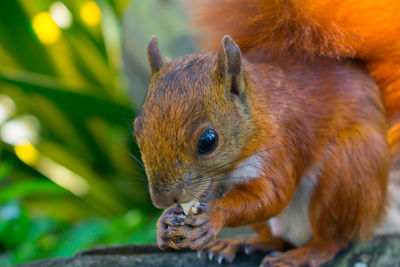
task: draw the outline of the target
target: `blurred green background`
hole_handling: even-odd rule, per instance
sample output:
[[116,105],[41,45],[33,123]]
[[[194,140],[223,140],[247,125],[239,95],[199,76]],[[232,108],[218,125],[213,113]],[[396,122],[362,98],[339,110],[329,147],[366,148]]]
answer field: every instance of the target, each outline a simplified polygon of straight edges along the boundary
[[0,2],[0,265],[10,265],[22,262],[51,257],[71,256],[77,251],[99,245],[155,242],[155,222],[160,211],[151,206],[147,189],[147,182],[142,168],[134,158],[139,158],[139,152],[132,134],[132,122],[144,98],[150,74],[145,53],[147,42],[152,34],[158,35],[161,50],[167,57],[176,57],[193,51],[193,42],[186,25],[182,8],[177,1],[159,0],[68,0],[62,1],[40,0],[13,0]]

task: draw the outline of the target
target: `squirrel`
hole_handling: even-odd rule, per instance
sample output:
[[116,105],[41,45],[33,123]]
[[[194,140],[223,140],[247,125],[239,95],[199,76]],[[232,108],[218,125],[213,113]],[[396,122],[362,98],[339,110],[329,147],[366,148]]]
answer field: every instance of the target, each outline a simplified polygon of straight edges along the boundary
[[[330,260],[353,241],[367,241],[384,218],[387,199],[388,174],[392,160],[397,155],[400,139],[400,55],[396,49],[400,32],[400,6],[393,1],[326,1],[220,0],[220,1],[191,1],[189,8],[196,10],[195,23],[210,33],[206,43],[219,43],[218,51],[184,56],[170,61],[160,53],[156,36],[151,38],[147,50],[152,76],[148,92],[140,113],[134,121],[134,131],[148,178],[151,198],[155,206],[165,209],[157,224],[157,240],[159,247],[188,248],[201,251],[211,259],[215,257],[219,261],[232,262],[238,252],[268,252],[260,266],[318,266]],[[259,236],[242,240],[220,240],[215,238],[224,226],[235,226],[249,225]],[[183,207],[194,204],[190,212]]]

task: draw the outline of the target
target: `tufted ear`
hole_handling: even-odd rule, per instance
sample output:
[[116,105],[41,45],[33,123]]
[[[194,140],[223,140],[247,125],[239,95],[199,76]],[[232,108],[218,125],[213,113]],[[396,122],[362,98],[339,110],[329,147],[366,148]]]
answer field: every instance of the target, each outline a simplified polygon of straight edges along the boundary
[[216,74],[220,81],[227,82],[231,77],[231,93],[240,94],[241,92],[240,87],[242,84],[243,79],[242,74],[242,60],[240,48],[238,46],[229,35],[225,35],[222,40],[218,53],[217,58],[216,69],[215,67]]
[[151,70],[153,74],[159,71],[163,65],[165,65],[168,61],[161,53],[158,47],[158,43],[157,36],[153,35],[150,40],[148,45],[147,52],[148,59],[150,66]]

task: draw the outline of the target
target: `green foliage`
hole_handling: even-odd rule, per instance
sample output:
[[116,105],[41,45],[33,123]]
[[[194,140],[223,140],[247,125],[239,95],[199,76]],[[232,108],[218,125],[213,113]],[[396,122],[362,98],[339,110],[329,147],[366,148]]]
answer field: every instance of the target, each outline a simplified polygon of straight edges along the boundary
[[[187,33],[182,14],[175,1],[155,0],[138,1],[97,0],[101,12],[101,23],[89,26],[82,15],[82,6],[90,0],[62,0],[72,15],[73,21],[70,27],[64,29],[53,25],[56,29],[49,38],[57,37],[53,43],[46,44],[39,36],[33,22],[42,11],[50,18],[49,10],[55,0],[20,0],[15,1],[0,1],[0,99],[6,95],[15,103],[5,121],[0,120],[0,179],[0,266],[49,257],[71,256],[77,251],[102,244],[119,244],[155,242],[155,222],[159,212],[152,206],[148,196],[146,179],[143,169],[129,154],[139,157],[139,152],[132,136],[132,122],[143,100],[150,74],[147,65],[145,53],[147,42],[153,33],[159,36],[161,48],[167,56],[175,57],[193,50],[191,38]],[[33,135],[28,146],[24,143],[13,144],[4,137],[4,128],[16,121],[27,121]],[[46,28],[45,36],[52,28]],[[19,131],[10,135],[19,136]]]
[[96,245],[142,243],[154,242],[156,233],[154,223],[155,217],[149,217],[142,212],[136,209],[120,216],[116,216],[111,219],[95,217],[81,221],[73,225],[64,221],[49,217],[32,218],[26,209],[24,209],[18,201],[11,201],[1,206],[0,212],[0,241],[3,247],[9,250],[0,256],[0,265],[8,265],[34,259],[49,257],[64,257],[73,255],[75,252],[90,248]]

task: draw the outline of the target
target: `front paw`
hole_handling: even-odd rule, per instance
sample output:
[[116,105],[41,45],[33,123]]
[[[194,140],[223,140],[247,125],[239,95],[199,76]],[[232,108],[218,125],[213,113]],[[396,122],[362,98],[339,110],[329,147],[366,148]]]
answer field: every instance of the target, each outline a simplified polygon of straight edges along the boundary
[[243,252],[244,244],[244,240],[217,239],[209,244],[203,249],[199,255],[202,255],[211,260],[215,259],[220,265],[224,261],[228,263],[233,263],[235,258],[238,253]]
[[207,223],[202,226],[196,228],[188,233],[188,241],[190,245],[190,248],[194,250],[199,250],[206,246],[209,242],[215,239],[219,231],[216,227],[214,227],[211,223]]
[[263,260],[260,266],[261,267],[307,267],[316,266],[314,262],[312,261],[309,262],[304,260],[305,259],[301,256],[297,257],[293,257],[290,253],[286,252],[286,253],[273,252],[266,256]]
[[196,215],[192,214],[185,218],[185,225],[189,226],[192,230],[188,232],[187,237],[189,244],[191,249],[196,250],[200,250],[206,246],[209,242],[214,240],[222,228],[222,224],[219,216],[212,215],[211,208],[204,204],[201,204],[198,209],[198,213]]
[[186,237],[190,229],[184,222],[186,216],[183,213],[183,209],[178,205],[177,205],[165,210],[159,219],[157,225],[157,242],[160,249],[164,249],[169,246],[176,249],[186,248],[189,247],[189,244]]

